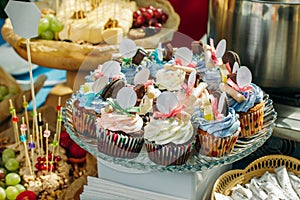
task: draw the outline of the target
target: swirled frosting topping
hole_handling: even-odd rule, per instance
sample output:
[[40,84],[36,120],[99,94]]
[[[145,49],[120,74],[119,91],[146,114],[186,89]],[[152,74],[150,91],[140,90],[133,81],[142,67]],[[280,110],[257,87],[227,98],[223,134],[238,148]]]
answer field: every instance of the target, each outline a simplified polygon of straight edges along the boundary
[[235,112],[233,108],[229,108],[229,112],[227,116],[220,120],[212,120],[208,121],[204,118],[204,114],[202,110],[200,109],[194,113],[191,119],[192,123],[201,130],[206,131],[210,134],[212,134],[217,137],[226,137],[232,135],[239,129],[240,129],[240,123],[238,119],[238,115]]
[[144,138],[157,144],[161,144],[162,145],[170,143],[179,144],[183,144],[189,141],[193,136],[193,128],[191,122],[189,121],[186,122],[180,119],[176,118],[159,119],[151,118],[149,123],[144,127]]
[[176,91],[180,90],[185,78],[185,72],[181,70],[173,70],[161,69],[157,71],[156,78],[156,84],[158,85],[159,89],[166,89],[169,91]]
[[253,83],[251,83],[252,89],[248,94],[245,101],[239,103],[229,96],[228,95],[228,100],[229,106],[233,108],[236,112],[246,112],[251,108],[253,107],[255,103],[259,103],[263,101],[263,93],[260,87],[259,87]]
[[122,131],[128,134],[133,133],[137,133],[142,130],[143,125],[143,121],[141,117],[139,115],[135,114],[128,115],[116,112],[105,112],[105,109],[101,109],[101,117],[97,118],[97,125],[104,129],[107,129],[111,131]]

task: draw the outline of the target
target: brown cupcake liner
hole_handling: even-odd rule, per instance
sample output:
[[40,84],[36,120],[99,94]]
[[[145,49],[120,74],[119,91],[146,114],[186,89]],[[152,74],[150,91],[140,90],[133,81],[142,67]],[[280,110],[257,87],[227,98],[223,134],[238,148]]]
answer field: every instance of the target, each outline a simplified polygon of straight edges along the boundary
[[97,131],[97,147],[98,151],[110,156],[114,157],[130,159],[134,158],[138,156],[143,146],[144,142],[143,135],[139,134],[139,136],[131,136],[122,132],[115,132],[105,129],[99,128]]
[[73,121],[73,125],[75,129],[78,134],[92,138],[96,138],[96,127],[95,122],[96,116],[95,111],[88,110],[84,108],[80,107],[75,104],[73,108],[73,117],[72,115]]
[[264,113],[264,102],[260,102],[262,103],[257,104],[247,112],[245,113],[238,113],[239,117],[240,124],[241,128],[241,132],[239,137],[242,138],[253,136],[261,130],[262,130],[263,125]]
[[185,163],[188,159],[194,146],[195,141],[193,136],[190,141],[184,144],[181,144],[177,145],[173,143],[171,143],[163,145],[159,145],[149,141],[145,140],[145,144],[148,154],[150,160],[157,164],[165,166],[176,165],[181,165]]
[[200,154],[212,157],[220,157],[228,155],[232,150],[238,138],[240,132],[239,128],[233,135],[222,138],[220,137],[215,137],[214,135],[210,134],[205,131],[198,129],[198,134],[200,146],[199,154],[200,152]]

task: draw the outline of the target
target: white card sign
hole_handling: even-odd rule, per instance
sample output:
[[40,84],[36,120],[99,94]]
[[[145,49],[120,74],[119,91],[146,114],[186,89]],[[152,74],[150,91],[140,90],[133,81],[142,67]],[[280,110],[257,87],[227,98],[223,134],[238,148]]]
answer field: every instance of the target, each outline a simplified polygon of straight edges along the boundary
[[39,36],[38,35],[38,25],[40,20],[41,14],[40,10],[37,7],[34,2],[23,2],[10,0],[7,4],[5,8],[5,11],[7,15],[10,19],[13,27],[14,33],[26,39],[28,39]]

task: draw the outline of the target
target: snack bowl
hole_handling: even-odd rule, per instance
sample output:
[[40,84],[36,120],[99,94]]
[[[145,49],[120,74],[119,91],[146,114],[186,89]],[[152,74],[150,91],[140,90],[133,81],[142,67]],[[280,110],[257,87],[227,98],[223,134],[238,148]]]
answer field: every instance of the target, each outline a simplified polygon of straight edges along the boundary
[[232,188],[239,184],[243,186],[247,183],[249,183],[251,179],[255,177],[258,178],[262,176],[266,172],[274,173],[275,169],[281,166],[285,166],[288,172],[292,172],[296,175],[300,175],[300,160],[289,156],[283,155],[267,155],[269,156],[264,156],[254,161],[248,165],[245,169],[241,170],[240,169],[236,170],[232,170],[228,171],[219,177],[214,184],[211,194],[211,200],[215,200],[214,192],[220,193],[226,195],[230,195]]

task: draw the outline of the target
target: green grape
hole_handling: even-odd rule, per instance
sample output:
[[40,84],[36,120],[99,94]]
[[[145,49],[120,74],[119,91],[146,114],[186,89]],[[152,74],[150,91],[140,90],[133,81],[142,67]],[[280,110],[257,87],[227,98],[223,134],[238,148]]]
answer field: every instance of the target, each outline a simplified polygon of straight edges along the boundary
[[0,200],[5,200],[6,198],[6,192],[4,188],[0,187]]
[[56,19],[55,15],[49,13],[45,15],[44,14],[44,18],[48,19],[50,23],[52,23],[50,22],[54,19]]
[[19,167],[19,162],[14,158],[9,158],[5,163],[5,165],[6,169],[10,171],[14,171],[18,169]]
[[46,31],[49,27],[50,23],[48,18],[41,18],[38,25],[38,34],[39,36],[42,32]]
[[10,158],[15,158],[15,154],[14,150],[7,148],[2,152],[2,158],[3,162],[5,162]]
[[55,32],[59,32],[63,29],[64,25],[58,20],[55,18],[54,17],[51,21],[50,26],[50,30],[54,31]]
[[14,186],[8,186],[6,189],[6,198],[9,200],[15,200],[19,194],[19,193],[18,189]]
[[6,184],[12,186],[14,186],[20,183],[21,179],[19,175],[16,173],[10,173],[6,175],[5,180]]
[[47,40],[52,40],[54,38],[54,34],[51,30],[47,30],[43,32],[40,34],[40,36],[41,38]]
[[14,186],[18,189],[19,193],[20,193],[26,190],[26,189],[23,185],[19,184],[18,184]]

